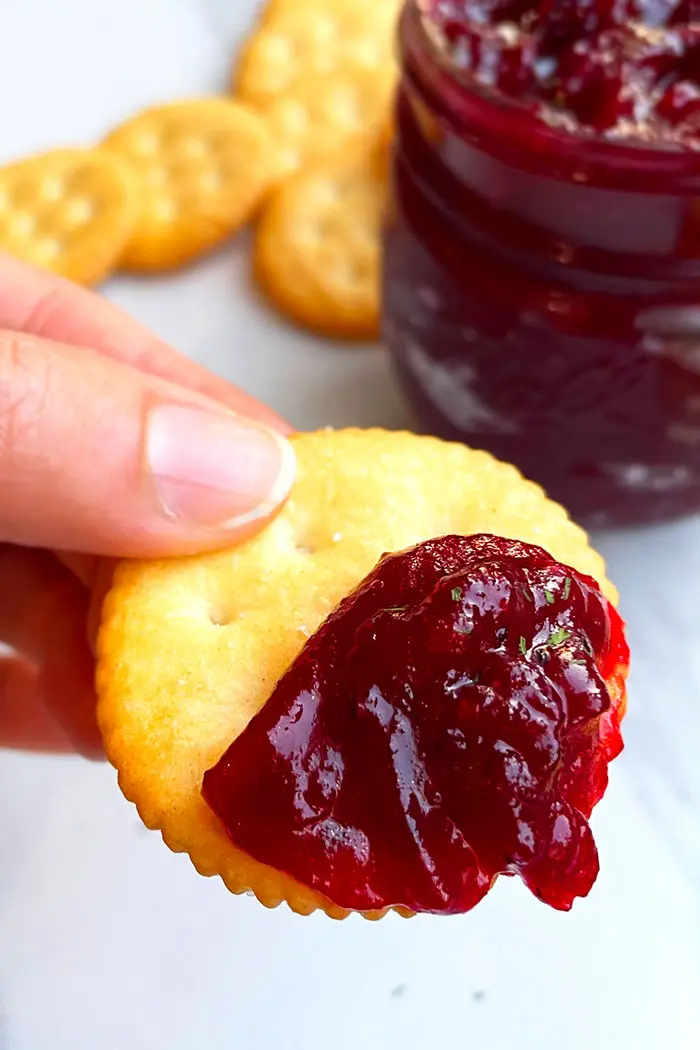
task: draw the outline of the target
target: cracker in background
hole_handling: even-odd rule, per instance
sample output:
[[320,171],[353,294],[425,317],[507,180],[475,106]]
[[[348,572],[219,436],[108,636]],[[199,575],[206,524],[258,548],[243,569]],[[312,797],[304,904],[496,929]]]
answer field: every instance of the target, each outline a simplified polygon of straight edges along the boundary
[[280,173],[280,158],[264,122],[252,111],[230,99],[211,98],[182,101],[147,109],[111,132],[101,146],[108,155],[121,157],[134,168],[140,187],[140,209],[137,223],[122,260],[124,269],[147,272],[174,269],[192,260],[228,239],[250,219],[270,186]]
[[233,79],[233,90],[241,99],[255,105],[263,105],[276,95],[313,76],[340,71],[347,67],[392,71],[396,18],[391,6],[356,4],[351,0],[337,0],[327,7],[311,7],[301,10],[291,9],[266,22],[249,37],[238,57]]
[[269,199],[256,229],[254,251],[254,272],[258,284],[276,307],[295,322],[314,331],[333,337],[368,339],[377,337],[379,329],[380,269],[380,231],[386,191],[379,174],[374,151],[363,151],[358,158],[354,149],[349,150],[303,170],[279,187]]
[[[270,22],[281,16],[285,16],[291,12],[306,11],[310,9],[331,9],[338,5],[339,0],[269,0],[264,6],[260,15],[260,23]],[[389,9],[397,18],[403,4],[404,0],[355,0],[355,7],[371,7],[375,9]],[[341,4],[347,0],[340,0]]]
[[136,181],[128,165],[97,150],[81,149],[57,149],[0,167],[0,248],[16,257],[87,286],[97,284],[114,269],[134,228],[138,206]]
[[332,153],[354,141],[359,149],[387,122],[395,87],[395,77],[392,69],[374,69],[345,68],[339,71],[311,77],[295,84],[289,90],[274,97],[260,112],[281,152],[283,165],[291,173]]
[[615,601],[615,590],[606,579],[603,560],[588,544],[585,533],[534,484],[523,480],[518,471],[483,452],[415,434],[350,429],[297,435],[292,439],[298,459],[298,477],[286,506],[258,536],[235,548],[191,558],[121,563],[105,605],[98,641],[98,714],[108,756],[117,769],[123,794],[136,804],[147,827],[160,830],[171,850],[188,853],[200,874],[219,875],[234,894],[252,890],[268,908],[286,900],[294,911],[305,915],[319,908],[337,919],[347,914],[317,893],[235,847],[201,795],[202,778],[262,706],[307,639],[346,595],[369,573],[384,552],[401,550],[445,533],[494,533],[542,546],[557,559],[598,580],[607,596]]

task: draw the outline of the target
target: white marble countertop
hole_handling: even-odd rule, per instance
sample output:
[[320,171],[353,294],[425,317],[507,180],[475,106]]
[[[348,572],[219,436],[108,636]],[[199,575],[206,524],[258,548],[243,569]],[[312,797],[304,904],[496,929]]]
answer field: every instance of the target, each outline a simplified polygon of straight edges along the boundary
[[[635,659],[624,756],[613,766],[610,791],[594,820],[603,871],[592,895],[567,916],[549,912],[514,882],[503,881],[475,912],[460,919],[337,923],[318,916],[301,920],[283,909],[269,913],[249,898],[231,898],[217,881],[203,879],[144,828],[117,790],[112,770],[77,760],[0,754],[0,1050],[360,1050],[469,1047],[475,1050],[698,1049],[700,1035],[700,519],[665,528],[600,538],[621,591]],[[49,145],[89,141],[134,109],[151,102],[216,90],[224,84],[232,48],[256,6],[252,0],[6,0],[0,4],[0,161]],[[265,399],[299,426],[369,424],[397,425],[407,422],[380,349],[329,347],[279,326],[247,288],[245,247],[240,245],[182,276],[146,282],[114,280],[107,293],[183,350]]]

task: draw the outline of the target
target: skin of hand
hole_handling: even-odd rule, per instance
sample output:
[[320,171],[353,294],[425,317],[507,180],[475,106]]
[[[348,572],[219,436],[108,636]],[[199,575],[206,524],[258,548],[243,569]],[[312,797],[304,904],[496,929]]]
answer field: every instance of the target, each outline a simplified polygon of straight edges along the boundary
[[262,527],[282,505],[295,478],[296,460],[286,437],[292,429],[262,404],[181,355],[107,301],[68,282],[0,255],[0,642],[10,648],[0,656],[0,746],[39,750],[76,751],[95,759],[103,754],[95,716],[93,642],[102,598],[110,582],[112,560],[125,557],[163,557],[200,552],[240,542]]

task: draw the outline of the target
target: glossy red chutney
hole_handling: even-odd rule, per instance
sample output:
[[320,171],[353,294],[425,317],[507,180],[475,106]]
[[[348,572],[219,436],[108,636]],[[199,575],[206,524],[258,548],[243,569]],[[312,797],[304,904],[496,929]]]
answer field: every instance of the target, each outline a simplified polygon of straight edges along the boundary
[[538,547],[488,536],[447,536],[383,558],[366,580],[328,617],[280,681],[269,700],[204,779],[203,794],[238,847],[322,893],[336,905],[361,911],[399,904],[418,912],[464,912],[480,901],[498,874],[519,874],[538,898],[563,911],[590,890],[598,871],[598,855],[587,820],[606,787],[608,762],[622,750],[619,725],[628,655],[621,620],[592,580],[558,563]]
[[431,16],[421,17],[417,0],[409,0],[401,25],[402,79],[398,102],[393,198],[385,232],[383,291],[385,337],[404,388],[427,430],[486,449],[516,464],[589,527],[658,521],[700,509],[700,4],[691,0],[425,0]]
[[456,68],[471,75],[482,86],[518,101],[548,124],[582,132],[606,133],[610,137],[672,143],[700,149],[700,0],[476,0],[425,0],[423,6],[447,56]]

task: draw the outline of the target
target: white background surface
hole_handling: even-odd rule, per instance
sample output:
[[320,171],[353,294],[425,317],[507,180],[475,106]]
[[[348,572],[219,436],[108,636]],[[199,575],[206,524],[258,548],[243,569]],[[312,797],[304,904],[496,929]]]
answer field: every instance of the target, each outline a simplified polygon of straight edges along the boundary
[[[472,1050],[698,1049],[700,1034],[700,519],[661,529],[599,538],[622,596],[635,658],[624,756],[613,766],[610,790],[594,821],[603,870],[594,892],[567,916],[548,911],[516,883],[503,881],[476,911],[463,918],[332,922],[320,916],[302,920],[281,909],[270,913],[248,898],[231,898],[217,881],[203,879],[141,827],[132,808],[120,797],[112,770],[75,760],[0,754],[0,1050],[371,1050],[468,1047]],[[0,161],[49,145],[86,142],[143,104],[222,88],[236,40],[253,13],[254,0],[0,0]],[[248,284],[245,245],[236,246],[192,272],[159,281],[113,281],[107,293],[180,348],[265,399],[301,428],[352,423],[396,426],[407,422],[380,349],[328,346],[282,327],[256,300]]]

